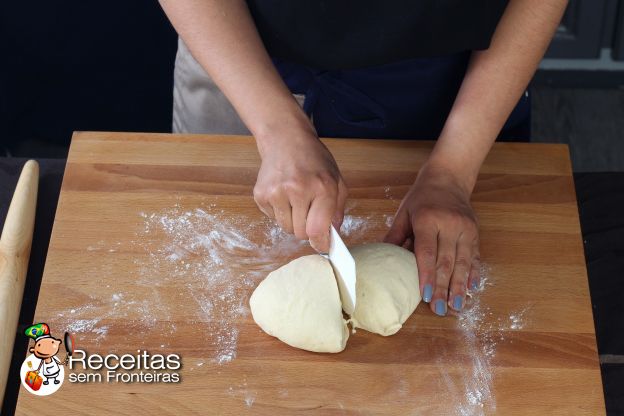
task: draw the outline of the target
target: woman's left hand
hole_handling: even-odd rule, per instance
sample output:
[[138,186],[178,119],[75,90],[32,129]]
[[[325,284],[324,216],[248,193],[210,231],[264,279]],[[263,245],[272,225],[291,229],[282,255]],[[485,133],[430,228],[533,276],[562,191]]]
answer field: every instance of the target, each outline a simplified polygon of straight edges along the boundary
[[431,310],[438,315],[444,316],[447,312],[447,306],[457,311],[464,307],[467,287],[476,288],[479,284],[479,272],[480,266],[478,224],[475,213],[470,203],[471,189],[463,183],[463,179],[448,169],[429,164],[425,164],[399,207],[392,226],[385,238],[386,242],[402,245],[409,239],[413,240],[420,281],[420,290],[424,301],[430,303]]

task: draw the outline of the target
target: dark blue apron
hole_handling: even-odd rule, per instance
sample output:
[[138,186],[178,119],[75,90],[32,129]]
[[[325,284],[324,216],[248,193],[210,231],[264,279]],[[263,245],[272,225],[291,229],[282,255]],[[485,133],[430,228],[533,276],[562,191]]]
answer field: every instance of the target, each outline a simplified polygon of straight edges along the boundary
[[[469,61],[470,51],[438,58],[414,59],[375,67],[347,70],[319,70],[302,65],[274,59],[274,64],[292,93],[305,95],[304,110],[312,119],[319,135],[323,137],[352,137],[390,139],[436,139],[440,134],[463,79]],[[528,141],[530,134],[530,102],[528,94],[524,94],[507,121],[499,137],[503,141]]]

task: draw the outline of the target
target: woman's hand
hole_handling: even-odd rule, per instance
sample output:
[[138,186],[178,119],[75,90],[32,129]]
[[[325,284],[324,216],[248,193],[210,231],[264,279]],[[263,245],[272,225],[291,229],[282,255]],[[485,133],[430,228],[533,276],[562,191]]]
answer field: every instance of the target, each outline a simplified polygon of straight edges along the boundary
[[420,288],[424,301],[429,302],[431,310],[439,315],[446,315],[448,306],[458,311],[464,307],[467,287],[476,288],[479,284],[479,243],[477,219],[470,203],[471,190],[450,170],[426,164],[420,171],[415,182],[410,189],[398,209],[394,222],[385,239],[386,242],[402,245],[409,239],[413,240],[415,253],[419,272]]
[[320,252],[329,252],[329,228],[332,223],[339,229],[343,219],[347,189],[334,158],[325,146],[310,129],[298,129],[295,134],[283,134],[276,131],[272,132],[271,148],[265,150],[259,145],[262,161],[254,191],[254,198],[260,209],[268,216],[275,219],[284,230],[295,235],[301,239],[309,239],[313,248]]
[[410,236],[413,240],[420,278],[420,287],[423,298],[438,315],[445,315],[448,306],[459,311],[464,305],[466,286],[473,288],[479,285],[479,245],[477,221],[469,199],[482,163],[512,110],[529,82],[558,26],[566,7],[567,0],[539,1],[511,0],[505,10],[487,50],[474,51],[452,108],[428,162],[421,170],[414,184],[399,207],[393,226],[386,237],[386,241],[402,245]]
[[161,4],[180,36],[188,46],[194,57],[212,78],[231,103],[256,140],[263,161],[254,190],[255,200],[262,211],[276,220],[282,228],[302,239],[309,239],[313,247],[320,251],[329,251],[329,228],[333,218],[336,227],[341,224],[347,191],[334,159],[325,146],[319,141],[311,121],[303,111],[282,79],[264,46],[245,0],[221,0],[207,1],[185,0],[160,0]]

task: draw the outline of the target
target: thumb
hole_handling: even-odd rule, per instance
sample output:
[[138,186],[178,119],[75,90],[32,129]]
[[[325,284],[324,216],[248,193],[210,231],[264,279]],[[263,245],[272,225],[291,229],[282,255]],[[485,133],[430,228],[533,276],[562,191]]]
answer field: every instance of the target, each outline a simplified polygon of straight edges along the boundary
[[390,229],[384,238],[384,242],[397,245],[402,246],[408,237],[412,236],[411,226],[407,212],[405,209],[399,208]]

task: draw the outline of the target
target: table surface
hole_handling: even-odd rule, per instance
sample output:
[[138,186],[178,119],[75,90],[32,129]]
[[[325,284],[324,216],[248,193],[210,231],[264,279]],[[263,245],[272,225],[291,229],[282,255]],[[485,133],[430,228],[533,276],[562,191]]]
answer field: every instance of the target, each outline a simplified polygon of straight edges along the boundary
[[[67,380],[58,392],[45,398],[20,393],[16,414],[38,414],[42,406],[72,414],[198,413],[271,414],[311,410],[321,414],[389,413],[488,414],[599,414],[605,410],[574,189],[567,147],[562,145],[496,144],[483,167],[472,200],[480,220],[485,283],[460,316],[436,317],[422,303],[397,335],[386,338],[360,331],[352,335],[344,352],[333,355],[311,353],[294,349],[263,333],[251,320],[247,297],[268,271],[311,249],[283,235],[256,209],[251,193],[260,161],[251,137],[82,132],[73,137],[34,320],[47,322],[58,335],[68,329],[75,334],[78,347],[92,353],[134,353],[137,349],[182,355],[181,381],[177,386],[166,383],[71,383]],[[345,232],[349,244],[381,239],[401,199],[430,150],[432,142],[326,139],[351,190]]]

